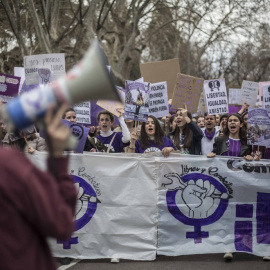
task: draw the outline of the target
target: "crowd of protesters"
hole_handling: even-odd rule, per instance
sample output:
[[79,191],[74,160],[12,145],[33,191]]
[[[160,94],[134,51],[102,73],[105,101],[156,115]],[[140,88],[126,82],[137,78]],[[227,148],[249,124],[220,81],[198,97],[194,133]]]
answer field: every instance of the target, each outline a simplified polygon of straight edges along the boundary
[[[209,158],[213,158],[218,155],[234,157],[244,157],[247,161],[256,160],[260,160],[260,158],[270,158],[270,152],[266,147],[254,148],[247,144],[247,125],[248,113],[247,115],[248,104],[244,103],[239,112],[229,115],[211,115],[207,114],[194,117],[188,111],[186,106],[175,111],[171,111],[169,115],[159,119],[149,115],[146,122],[139,122],[128,119],[124,119],[124,109],[118,109],[119,114],[118,119],[120,124],[114,127],[114,115],[107,111],[100,111],[97,116],[98,126],[89,126],[89,132],[85,144],[84,151],[93,152],[120,153],[140,153],[161,152],[164,157],[168,157],[173,152],[182,155],[204,155]],[[21,131],[7,132],[6,126],[0,120],[0,137],[4,147],[16,148],[22,152],[27,152],[32,154],[36,151],[47,151],[46,141],[40,135],[34,127]],[[69,107],[64,113],[62,118],[73,123],[77,122],[75,110]],[[224,256],[225,259],[233,259],[232,253],[228,252]],[[270,257],[264,257],[265,260],[270,260]]]

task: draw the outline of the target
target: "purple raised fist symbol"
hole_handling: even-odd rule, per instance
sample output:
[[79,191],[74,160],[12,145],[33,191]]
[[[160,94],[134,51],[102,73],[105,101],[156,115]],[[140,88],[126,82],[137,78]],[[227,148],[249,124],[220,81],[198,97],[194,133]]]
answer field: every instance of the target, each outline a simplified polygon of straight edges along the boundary
[[168,209],[172,216],[184,224],[194,226],[194,232],[187,232],[186,237],[194,239],[195,243],[201,243],[203,238],[208,238],[210,233],[201,231],[201,227],[214,223],[223,215],[226,210],[228,205],[228,201],[231,197],[226,187],[212,176],[199,173],[192,173],[181,176],[177,173],[169,173],[164,176],[163,182],[161,186],[167,189],[166,198]]

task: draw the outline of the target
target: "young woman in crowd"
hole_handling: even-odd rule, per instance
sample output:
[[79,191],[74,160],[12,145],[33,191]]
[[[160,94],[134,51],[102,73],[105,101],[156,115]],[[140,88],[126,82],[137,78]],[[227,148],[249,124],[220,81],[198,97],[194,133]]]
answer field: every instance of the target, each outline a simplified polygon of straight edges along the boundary
[[201,139],[203,138],[203,134],[202,130],[198,127],[196,123],[191,120],[192,118],[191,114],[187,111],[187,107],[185,105],[185,109],[181,108],[179,108],[176,114],[176,127],[174,131],[170,133],[168,137],[173,141],[175,146],[182,154],[186,154],[199,155],[201,154]]
[[204,116],[198,116],[197,120],[197,124],[199,128],[204,128],[205,126],[205,121]]
[[241,116],[238,114],[231,114],[228,119],[227,126],[224,132],[224,136],[220,136],[216,138],[213,147],[213,151],[206,156],[210,158],[217,156],[218,155],[238,157],[244,157],[248,160],[253,160],[253,156],[252,158],[250,148],[247,144],[247,140],[245,134],[242,129],[243,123]]
[[141,153],[158,152],[162,152],[162,153],[164,157],[168,157],[170,153],[171,152],[175,150],[176,150],[172,141],[164,135],[164,133],[157,119],[153,116],[148,116],[148,118],[147,122],[143,122],[142,124],[141,131],[139,138],[140,139],[137,139],[137,135],[134,131],[131,135],[131,142],[129,148],[129,153]]
[[227,114],[223,114],[220,118],[220,136],[223,136],[226,128],[227,126],[228,115]]

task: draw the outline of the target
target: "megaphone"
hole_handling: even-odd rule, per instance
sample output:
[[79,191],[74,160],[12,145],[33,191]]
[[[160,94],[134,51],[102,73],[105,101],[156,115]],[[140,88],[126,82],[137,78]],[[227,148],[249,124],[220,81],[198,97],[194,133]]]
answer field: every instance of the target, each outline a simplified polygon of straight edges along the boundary
[[103,99],[121,101],[120,97],[116,89],[107,69],[104,55],[96,39],[82,60],[69,71],[66,76],[56,80],[51,84],[44,87],[39,87],[18,97],[13,99],[8,103],[0,107],[0,116],[10,130],[15,128],[23,129],[29,126],[37,120],[41,118],[45,115],[47,108],[51,105],[58,105],[62,103],[76,104],[83,101]]

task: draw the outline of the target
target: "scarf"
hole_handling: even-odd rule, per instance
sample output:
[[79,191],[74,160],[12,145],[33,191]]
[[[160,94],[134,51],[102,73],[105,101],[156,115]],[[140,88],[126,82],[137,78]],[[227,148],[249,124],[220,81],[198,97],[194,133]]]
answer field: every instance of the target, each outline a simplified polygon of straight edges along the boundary
[[206,131],[206,128],[204,132],[204,133],[207,138],[207,139],[212,140],[215,134],[215,130],[216,131],[214,127],[214,131],[210,134]]

